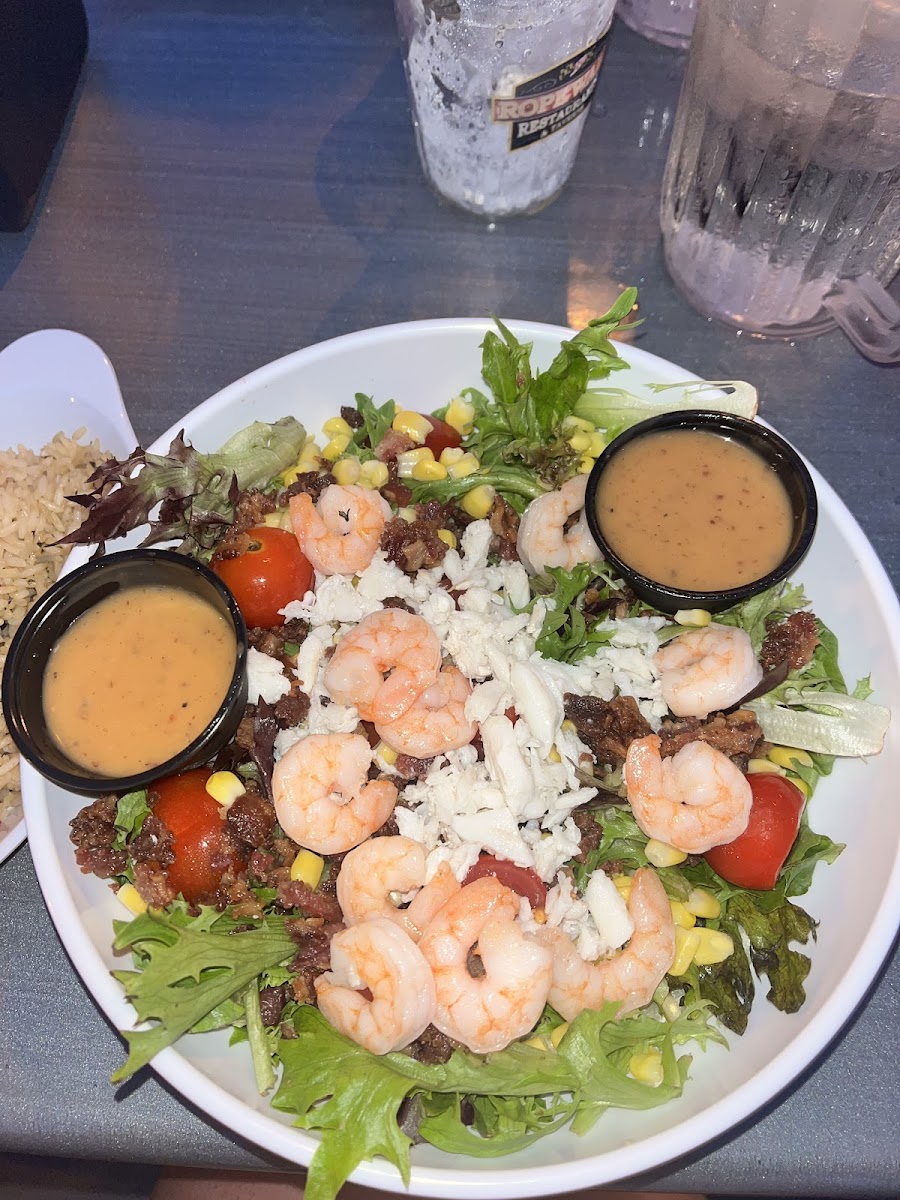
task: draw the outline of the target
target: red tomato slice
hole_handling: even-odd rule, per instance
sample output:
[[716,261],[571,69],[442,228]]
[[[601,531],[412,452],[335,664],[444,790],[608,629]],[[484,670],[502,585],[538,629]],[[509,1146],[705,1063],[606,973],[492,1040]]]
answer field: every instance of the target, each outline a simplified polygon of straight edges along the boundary
[[527,899],[533,910],[543,909],[546,903],[547,887],[534,870],[488,854],[482,854],[470,870],[463,881],[464,886],[482,877],[489,876],[496,878],[499,882]]
[[211,568],[232,592],[248,626],[270,628],[281,626],[285,621],[278,611],[293,600],[302,598],[312,586],[313,569],[301,550],[294,534],[282,529],[259,525],[246,532],[251,541],[249,549],[235,557],[213,561]]
[[716,873],[731,884],[752,889],[769,890],[775,886],[782,867],[796,839],[804,803],[804,795],[790,780],[776,774],[755,774],[747,777],[754,795],[747,829],[732,842],[710,849],[704,857]]
[[150,789],[159,797],[152,811],[163,822],[173,835],[174,862],[166,869],[166,874],[173,888],[182,894],[188,902],[194,903],[216,892],[227,867],[242,865],[229,849],[223,852],[222,834],[225,828],[225,812],[204,788],[213,771],[206,768],[198,768],[153,782]]
[[427,414],[423,414],[432,426],[432,432],[427,435],[424,445],[431,451],[435,459],[438,459],[445,448],[458,448],[461,444],[462,438],[458,431],[441,419]]

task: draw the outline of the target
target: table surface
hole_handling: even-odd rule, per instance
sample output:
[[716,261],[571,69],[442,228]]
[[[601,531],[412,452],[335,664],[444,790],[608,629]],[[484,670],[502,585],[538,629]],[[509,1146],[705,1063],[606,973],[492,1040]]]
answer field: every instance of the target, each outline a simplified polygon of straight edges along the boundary
[[[228,382],[289,351],[346,331],[413,318],[488,314],[581,326],[629,283],[641,288],[640,345],[708,378],[746,378],[759,385],[764,415],[816,463],[861,523],[896,584],[900,574],[896,416],[900,374],[861,360],[838,333],[794,344],[763,342],[702,318],[680,300],[665,273],[659,245],[656,199],[685,57],[616,27],[572,179],[559,200],[537,216],[493,225],[442,205],[426,187],[419,172],[390,0],[90,0],[91,46],[78,104],[36,219],[24,235],[0,235],[0,347],[35,328],[69,327],[96,339],[115,365],[135,430],[145,442]],[[0,1151],[243,1168],[278,1164],[197,1114],[149,1072],[118,1093],[107,1083],[122,1047],[70,967],[43,905],[26,844],[0,870]],[[895,957],[862,1010],[819,1063],[786,1094],[736,1132],[641,1181],[659,1189],[778,1195],[895,1196],[900,1175],[900,1149],[893,1065],[900,1014],[900,958]]]

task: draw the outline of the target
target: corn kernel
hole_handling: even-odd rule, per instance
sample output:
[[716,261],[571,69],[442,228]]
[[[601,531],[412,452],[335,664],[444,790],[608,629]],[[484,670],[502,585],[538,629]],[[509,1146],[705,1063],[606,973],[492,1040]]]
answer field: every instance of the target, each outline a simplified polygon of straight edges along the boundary
[[774,746],[767,756],[769,760],[787,769],[796,771],[797,767],[811,768],[815,765],[810,755],[804,750],[791,747],[779,746]]
[[569,1027],[569,1023],[565,1022],[553,1030],[550,1034],[550,1041],[554,1048],[558,1048],[561,1042],[568,1031]]
[[577,728],[574,723],[574,722],[567,718],[561,723],[561,729],[571,733],[577,732]]
[[634,1079],[653,1087],[661,1086],[664,1079],[664,1073],[661,1055],[658,1050],[652,1049],[648,1051],[633,1054],[629,1061],[629,1071]]
[[415,481],[422,482],[426,482],[441,481],[447,479],[448,471],[446,467],[433,459],[430,461],[424,461],[414,464],[412,471],[412,477]]
[[589,474],[593,468],[596,461],[597,460],[588,453],[585,453],[579,461],[578,474]]
[[698,965],[710,965],[722,962],[732,954],[734,950],[733,939],[726,933],[708,928],[702,928],[696,931],[699,935],[698,945],[694,952],[693,961]]
[[554,763],[559,763],[562,761],[561,756],[558,750],[555,746],[551,746],[548,753],[548,761]]
[[227,809],[242,795],[246,792],[246,788],[241,778],[231,771],[218,771],[211,775],[205,785],[205,790],[222,808]]
[[439,461],[444,465],[448,467],[462,460],[465,456],[466,452],[460,447],[455,447],[447,446],[442,451],[439,457]]
[[265,515],[263,519],[263,524],[267,527],[291,531],[292,527],[289,510],[286,508],[280,508],[272,512]]
[[549,1039],[542,1035],[537,1035],[525,1040],[523,1044],[538,1050],[546,1052],[552,1048],[550,1044]]
[[396,763],[398,756],[398,752],[386,742],[382,740],[377,745],[375,751],[375,755],[388,765],[392,766]]
[[562,424],[562,429],[571,429],[584,431],[590,435],[595,432],[595,426],[588,420],[570,414],[563,419]]
[[684,904],[687,911],[700,918],[707,919],[717,919],[721,913],[721,905],[717,898],[710,892],[702,888],[693,888]]
[[351,439],[345,435],[335,435],[325,446],[322,451],[322,457],[326,459],[330,462],[334,462],[345,453],[349,445]]
[[451,427],[464,436],[471,432],[475,415],[475,406],[461,397],[456,397],[449,403],[444,419]]
[[579,430],[568,439],[568,443],[571,448],[578,453],[583,453],[588,451],[591,443],[591,436],[587,431]]
[[443,528],[438,530],[436,536],[451,549],[456,549],[458,545],[458,541],[454,533],[448,529]]
[[386,464],[376,459],[373,459],[362,463],[360,467],[360,483],[375,488],[382,488],[389,480],[389,470]]
[[288,487],[296,481],[300,473],[300,468],[298,464],[285,470],[281,474],[280,479],[283,486]]
[[782,776],[786,775],[785,769],[777,764],[767,759],[750,759],[748,763],[747,770],[747,774],[773,774]]
[[791,775],[788,776],[791,783],[800,790],[804,797],[808,799],[811,793],[811,789],[805,780],[797,776]]
[[607,444],[603,435],[598,432],[591,433],[590,443],[587,449],[589,454],[596,458],[605,450]]
[[126,908],[134,915],[140,915],[147,911],[148,905],[132,883],[126,882],[120,887],[116,893],[117,897]]
[[434,461],[434,456],[431,450],[425,447],[420,447],[413,450],[403,452],[397,456],[398,474],[400,478],[412,478],[413,469],[418,463],[426,461]]
[[337,483],[342,486],[355,485],[359,480],[361,472],[361,466],[358,460],[352,457],[340,458],[334,465],[332,471]]
[[622,874],[613,876],[612,881],[617,889],[626,901],[630,894],[632,883],[632,877]]
[[674,930],[675,936],[675,956],[672,964],[669,969],[668,974],[675,976],[681,976],[687,971],[701,942],[701,933],[707,931],[699,928],[685,929],[676,925]]
[[397,516],[408,523],[413,523],[416,519],[416,512],[414,507],[405,507],[398,509]]
[[673,920],[676,926],[685,929],[690,929],[694,927],[696,923],[696,917],[687,908],[683,902],[676,900],[670,900],[670,906],[672,913]]
[[535,922],[540,925],[546,924],[547,918],[546,911],[542,908],[537,908],[532,911],[532,917]]
[[704,627],[709,625],[711,621],[711,612],[701,609],[689,609],[687,610],[678,610],[674,615],[675,622],[683,626]]
[[290,876],[291,880],[305,883],[313,890],[318,886],[324,869],[324,859],[310,850],[304,848],[299,850],[290,868]]
[[472,452],[467,452],[457,461],[449,465],[448,472],[451,478],[456,479],[466,478],[470,476],[480,469],[480,461]]
[[673,1023],[678,1019],[681,1014],[681,1007],[677,998],[671,994],[667,994],[659,1004],[660,1009],[664,1017],[668,1022]]
[[666,843],[650,838],[644,850],[650,863],[657,868],[668,867],[680,864],[686,860],[687,854]]
[[353,429],[345,419],[339,416],[330,418],[323,424],[322,430],[324,434],[331,438],[337,435],[346,436],[351,439],[353,435]]
[[483,519],[487,517],[493,506],[496,493],[494,488],[489,485],[481,485],[474,488],[462,497],[460,504],[466,513],[476,519]]
[[434,430],[430,421],[423,415],[410,410],[399,410],[392,421],[392,428],[396,431],[404,434],[420,445],[424,443],[429,434]]

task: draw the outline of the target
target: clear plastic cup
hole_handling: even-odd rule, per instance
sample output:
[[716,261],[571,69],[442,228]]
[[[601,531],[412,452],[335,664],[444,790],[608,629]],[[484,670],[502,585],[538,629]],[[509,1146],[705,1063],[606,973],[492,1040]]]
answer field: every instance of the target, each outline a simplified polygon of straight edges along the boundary
[[618,0],[617,14],[631,29],[653,41],[683,50],[689,46],[696,16],[697,0]]

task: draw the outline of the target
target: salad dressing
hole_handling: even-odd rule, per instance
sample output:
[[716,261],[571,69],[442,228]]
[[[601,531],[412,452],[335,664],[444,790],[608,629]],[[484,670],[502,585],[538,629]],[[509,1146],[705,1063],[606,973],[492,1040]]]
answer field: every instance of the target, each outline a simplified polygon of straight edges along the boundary
[[236,637],[226,618],[204,599],[177,587],[151,585],[124,588],[105,598],[78,618],[59,640],[51,653],[43,680],[43,703],[48,730],[62,751],[77,764],[109,777],[135,774],[171,759],[199,736],[214,717],[229,688],[235,667]]

